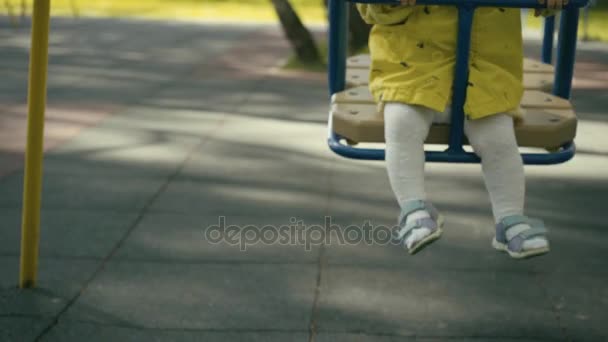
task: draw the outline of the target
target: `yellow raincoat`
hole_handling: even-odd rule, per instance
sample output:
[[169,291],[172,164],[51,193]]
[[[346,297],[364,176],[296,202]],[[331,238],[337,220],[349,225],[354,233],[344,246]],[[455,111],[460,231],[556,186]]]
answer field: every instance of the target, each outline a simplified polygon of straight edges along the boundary
[[[458,12],[454,6],[412,6],[365,4],[356,4],[361,16],[368,24],[373,24],[369,43],[371,56],[370,89],[377,103],[398,102],[424,106],[443,113],[451,101],[458,27]],[[465,108],[466,118],[475,119],[498,113],[509,113],[517,117],[520,113],[519,106],[523,93],[523,47],[519,9],[485,7],[476,9],[474,18],[469,65],[470,71]]]

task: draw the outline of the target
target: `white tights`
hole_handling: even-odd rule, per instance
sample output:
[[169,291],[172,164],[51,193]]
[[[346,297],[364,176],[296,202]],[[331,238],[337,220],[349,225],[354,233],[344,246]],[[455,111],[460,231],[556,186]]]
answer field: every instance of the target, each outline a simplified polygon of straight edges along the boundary
[[[523,164],[515,137],[513,119],[506,114],[499,114],[476,120],[465,120],[465,133],[476,154],[481,158],[484,180],[490,196],[495,221],[499,222],[502,218],[512,215],[524,215],[525,180]],[[391,186],[401,207],[412,200],[427,200],[424,184],[424,142],[435,117],[447,113],[439,113],[424,107],[407,105],[400,103],[386,103],[385,108],[386,161]],[[511,230],[514,234],[529,227],[523,227]]]

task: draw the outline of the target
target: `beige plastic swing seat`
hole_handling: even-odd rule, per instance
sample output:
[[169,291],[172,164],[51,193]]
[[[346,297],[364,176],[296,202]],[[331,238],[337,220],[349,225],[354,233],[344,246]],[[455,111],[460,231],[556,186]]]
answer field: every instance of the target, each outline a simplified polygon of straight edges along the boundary
[[[529,73],[548,73],[553,74],[555,70],[551,64],[547,64],[530,58],[524,58],[524,72]],[[358,69],[369,69],[371,62],[370,55],[366,54],[362,54],[347,58],[347,68]]]
[[[526,91],[521,105],[525,112],[524,120],[516,125],[516,134],[519,145],[523,147],[536,147],[554,150],[573,140],[576,134],[577,120],[570,101],[539,91]],[[367,87],[363,86],[346,90],[333,96],[331,105],[333,129],[336,133],[345,138],[351,143],[371,142],[378,143],[384,142],[384,129],[383,114],[378,109]],[[448,144],[449,138],[449,124],[434,124],[427,139],[427,144]]]
[[[529,58],[524,58],[524,88],[527,90],[538,90],[550,92],[553,86],[555,68],[552,65],[543,63]],[[368,84],[369,80],[369,68],[371,61],[369,55],[357,55],[347,59],[346,83],[348,88],[363,86]]]

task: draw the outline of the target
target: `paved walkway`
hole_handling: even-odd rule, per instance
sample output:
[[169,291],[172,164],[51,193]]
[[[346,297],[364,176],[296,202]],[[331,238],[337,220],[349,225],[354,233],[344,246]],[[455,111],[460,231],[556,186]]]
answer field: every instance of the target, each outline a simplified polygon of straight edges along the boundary
[[[349,225],[393,226],[397,210],[382,163],[347,161],[331,154],[325,145],[327,102],[325,77],[279,72],[275,67],[289,51],[277,27],[178,24],[107,20],[54,20],[53,27],[43,205],[40,278],[37,290],[17,291],[24,124],[28,32],[0,26],[0,336],[0,341],[356,341],[604,341],[608,339],[607,233],[608,165],[608,48],[600,44],[581,44],[574,102],[580,114],[579,153],[571,163],[550,167],[528,167],[528,214],[543,218],[550,228],[553,251],[549,256],[519,263],[491,250],[492,224],[489,206],[478,165],[428,165],[428,185],[431,199],[446,213],[449,225],[442,241],[413,258],[399,249],[365,242],[341,244],[334,239]],[[235,227],[293,225],[292,217],[307,227],[325,224],[326,215],[332,218],[334,241],[309,245],[299,237],[299,228],[280,230],[282,243],[248,245],[246,251],[227,243],[216,244],[204,231],[222,221]],[[528,42],[530,53],[538,53],[537,41]]]

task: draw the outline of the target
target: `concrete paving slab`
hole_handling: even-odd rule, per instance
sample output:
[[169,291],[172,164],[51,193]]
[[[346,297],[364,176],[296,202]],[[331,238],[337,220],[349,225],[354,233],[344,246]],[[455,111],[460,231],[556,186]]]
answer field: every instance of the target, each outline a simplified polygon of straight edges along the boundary
[[563,340],[560,338],[555,339],[551,338],[544,338],[540,339],[536,338],[493,338],[489,339],[486,337],[477,338],[473,337],[474,338],[447,338],[449,339],[441,338],[417,338],[416,341],[419,342],[436,342],[443,341],[466,342],[490,341],[495,342],[527,342],[548,341],[546,342],[552,341],[557,342]]
[[23,161],[23,157],[21,154],[13,153],[2,153],[0,156],[0,178],[15,171],[19,170]]
[[245,143],[255,146],[263,146],[271,144],[278,148],[297,148],[308,153],[319,153],[319,156],[333,156],[327,145],[327,131],[325,126],[325,122],[307,121],[305,117],[301,119],[291,119],[259,118],[255,116],[251,116],[236,114],[229,116],[223,127],[221,135],[216,136],[218,140],[225,141]]
[[212,141],[207,143],[194,153],[176,178],[176,181],[186,181],[212,179],[219,181],[262,182],[279,180],[283,183],[296,184],[307,184],[313,189],[329,191],[328,181],[330,164],[328,159],[318,157],[314,153],[307,153],[297,149],[281,148],[275,146],[255,145],[249,145],[242,143],[223,143],[219,144]]
[[57,153],[75,153],[95,155],[101,153],[119,152],[123,150],[128,151],[132,149],[165,144],[175,144],[179,147],[185,147],[195,142],[216,129],[223,117],[223,113],[212,113],[184,110],[173,110],[169,111],[162,109],[146,107],[136,107],[120,112],[120,116],[115,116],[92,129],[88,130],[86,135],[80,136],[61,146]]
[[183,213],[206,213],[212,215],[259,215],[286,218],[295,217],[323,217],[326,211],[329,187],[328,176],[327,159],[317,157],[312,153],[307,152],[302,144],[292,148],[288,146],[277,147],[275,143],[261,142],[251,145],[241,141],[249,138],[238,134],[238,138],[226,141],[222,136],[204,144],[186,165],[182,171],[152,206],[152,211],[167,211]]
[[120,341],[139,341],[162,342],[166,341],[185,342],[196,342],[200,341],[219,342],[242,342],[246,341],[257,342],[279,342],[286,341],[303,342],[308,341],[308,334],[300,332],[273,332],[241,331],[232,332],[228,331],[224,332],[212,331],[171,331],[152,329],[141,329],[125,327],[109,326],[97,325],[89,323],[62,321],[46,336],[40,341],[47,342],[62,342],[81,341],[82,336],[87,336],[87,340],[93,342]]
[[167,87],[159,91],[157,96],[143,99],[141,105],[163,110],[169,113],[183,111],[221,112],[227,115],[232,115],[235,108],[246,102],[251,95],[245,91],[234,91],[237,89],[256,89],[261,82],[259,79],[248,79],[244,80],[236,79],[183,79],[178,81],[171,87]]
[[539,259],[539,268],[548,272],[600,272],[605,273],[605,256],[608,251],[606,243],[608,238],[608,228],[604,211],[603,204],[608,193],[608,180],[602,179],[606,174],[601,173],[600,179],[570,178],[564,177],[560,179],[546,178],[535,178],[528,186],[528,200],[529,214],[533,216],[543,218],[548,229],[553,252],[549,258]]
[[246,106],[242,107],[238,110],[239,114],[269,118],[278,118],[284,120],[289,120],[309,122],[314,122],[322,124],[327,123],[329,101],[327,103],[323,100],[328,99],[327,86],[326,81],[309,81],[294,79],[283,80],[276,78],[271,82],[267,82],[251,92]]
[[[129,102],[154,88],[159,81],[173,79],[180,73],[187,73],[194,65],[211,61],[219,54],[233,47],[234,42],[257,29],[253,26],[248,29],[226,27],[221,30],[206,29],[200,24],[189,25],[182,23],[178,26],[168,22],[152,21],[102,20],[88,19],[78,24],[72,24],[70,19],[53,20],[50,41],[49,103],[70,102],[89,103],[93,101]],[[1,58],[10,61],[21,61],[18,65],[4,63],[0,64],[14,70],[20,65],[21,74],[16,74],[12,83],[26,85],[27,63],[27,49],[29,42],[29,26],[25,24],[22,28],[2,31],[2,50],[8,52]],[[142,34],[146,34],[146,39],[140,39]]]
[[142,130],[138,134],[137,130],[107,130],[95,128],[86,133],[87,138],[78,138],[71,141],[47,156],[44,162],[45,176],[54,177],[84,176],[89,177],[106,177],[113,176],[119,179],[126,177],[145,177],[155,179],[165,178],[175,172],[180,165],[200,142],[202,138],[194,136],[181,136],[160,131]]
[[94,271],[99,265],[99,260],[79,260],[61,259],[41,258],[39,265],[38,286],[34,289],[21,290],[17,288],[19,276],[19,259],[15,257],[0,257],[0,267],[3,271],[0,277],[0,316],[7,317],[19,317],[28,315],[46,317],[53,317],[63,310],[69,301],[78,294],[84,284],[92,275]]
[[97,178],[114,177],[119,178],[141,177],[153,179],[162,179],[167,178],[176,171],[182,159],[186,158],[187,148],[179,149],[180,142],[129,148],[119,148],[115,150],[78,153],[54,153],[45,158],[44,163],[45,177],[82,177]]
[[[42,209],[55,209],[68,210],[75,209],[118,210],[131,212],[141,209],[167,180],[157,177],[146,177],[135,175],[120,177],[105,176],[100,177],[56,175],[46,175],[43,180],[42,199]],[[0,191],[4,194],[0,201],[0,208],[22,208],[23,174],[14,174],[10,176],[0,180]]]
[[[41,258],[52,257],[97,258],[101,259],[108,255],[113,248],[135,221],[137,213],[122,213],[87,211],[60,211],[42,211],[41,220],[40,252]],[[21,209],[0,209],[0,250],[0,254],[18,256],[20,251],[21,233]]]
[[[154,260],[170,262],[214,262],[277,263],[308,263],[312,265],[317,263],[319,248],[323,241],[315,238],[324,230],[322,219],[294,217],[295,220],[256,216],[220,216],[169,214],[149,214],[141,221],[118,252],[115,258],[133,260]],[[319,226],[315,232],[313,225]]]
[[[256,181],[227,178],[201,183],[202,177],[195,180],[172,182],[153,204],[151,208],[152,212],[166,212],[190,214],[196,213],[217,216],[261,216],[285,218],[296,217],[323,217],[326,211],[327,193],[320,189],[312,189],[303,181],[298,182],[287,180],[282,184],[270,183],[258,180]],[[292,176],[297,178],[299,173]]]
[[226,264],[220,265],[128,262],[111,262],[66,314],[66,318],[110,324],[116,324],[150,328],[179,330],[200,329],[225,329],[285,330],[289,329],[302,330],[308,329],[317,274],[315,266],[297,265],[260,265],[248,264],[240,265]]
[[[404,341],[419,342],[437,342],[441,341],[458,342],[479,342],[483,341],[502,342],[538,342],[538,339],[522,339],[518,338],[514,339],[504,338],[470,338],[452,337],[430,338],[415,336],[416,337],[408,336],[388,336],[365,334],[335,333],[320,333],[315,339],[316,342],[331,342],[329,341],[341,342],[345,341],[352,342],[400,342]],[[551,340],[543,339],[541,341],[553,341]],[[554,341],[561,341],[559,340],[553,340]]]
[[20,341],[24,342],[31,341],[35,341],[36,337],[40,335],[47,326],[51,323],[52,319],[48,318],[34,317],[0,317],[0,341],[7,342],[16,342]]
[[414,342],[419,340],[414,336],[384,336],[367,334],[361,333],[362,334],[352,333],[332,333],[320,332],[315,338],[315,342],[346,342],[344,341],[355,342]]
[[608,274],[562,273],[546,275],[542,278],[554,308],[557,313],[561,325],[568,339],[574,341],[608,341],[608,328],[605,323],[608,318],[608,289],[606,285],[608,281]]
[[[295,124],[288,121],[262,119],[240,115],[229,117],[220,130],[197,151],[188,162],[175,181],[204,180],[200,177],[212,177],[206,181],[221,183],[228,182],[236,182],[255,185],[259,184],[272,188],[281,189],[283,185],[292,184],[325,193],[331,188],[328,183],[329,163],[332,157],[326,145],[323,128],[319,125],[304,122]],[[274,185],[278,181],[282,184]]]
[[330,265],[323,270],[318,320],[319,331],[362,331],[372,334],[394,334],[410,336],[513,338],[539,339],[544,338],[563,338],[555,314],[538,281],[529,275],[510,272],[466,272],[436,271],[429,268],[417,271],[358,267],[339,267]]

